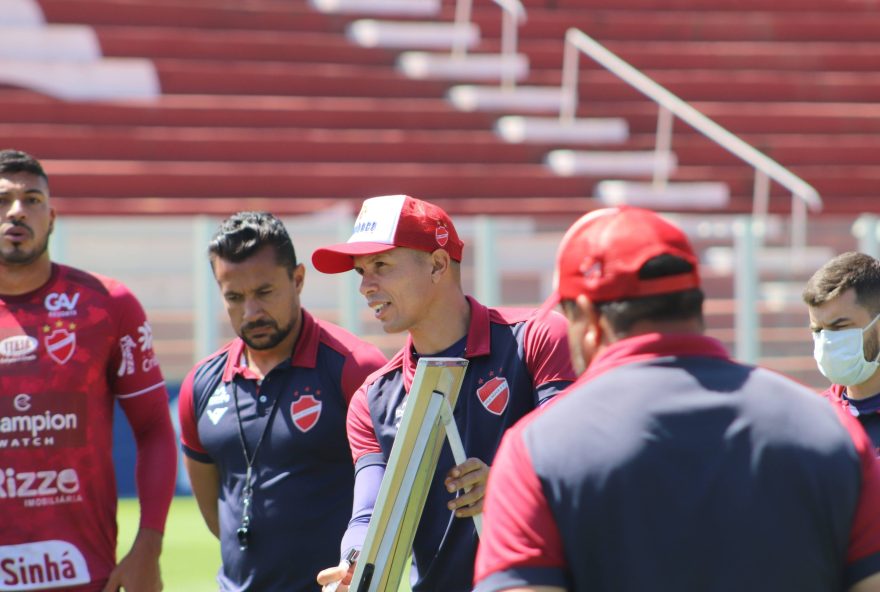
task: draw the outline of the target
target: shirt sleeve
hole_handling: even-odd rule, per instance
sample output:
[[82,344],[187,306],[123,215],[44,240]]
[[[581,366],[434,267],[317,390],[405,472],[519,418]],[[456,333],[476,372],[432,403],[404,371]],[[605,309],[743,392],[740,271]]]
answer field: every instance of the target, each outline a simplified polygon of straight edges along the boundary
[[117,320],[116,340],[108,362],[108,381],[117,397],[123,399],[147,393],[164,385],[164,380],[154,351],[152,330],[141,305],[132,293],[121,283],[112,288],[112,302]]
[[206,463],[214,462],[202,445],[198,431],[198,418],[196,417],[194,387],[194,377],[196,371],[195,367],[185,378],[180,388],[178,400],[178,415],[181,434],[180,438],[182,451],[189,457],[195,460]]
[[350,403],[355,393],[364,383],[371,374],[383,366],[388,361],[378,348],[364,342],[360,347],[352,350],[350,355],[346,358],[343,368],[341,382],[341,387],[347,403]]
[[850,539],[847,554],[846,580],[849,586],[865,578],[880,572],[880,463],[876,457],[873,444],[859,422],[847,412],[835,404],[835,410],[851,436],[860,459],[862,479],[859,499],[850,533]]
[[384,464],[384,458],[376,436],[370,415],[366,397],[367,385],[363,385],[355,394],[350,403],[347,418],[347,433],[356,469],[360,469],[365,464],[362,459],[369,464]]
[[571,363],[571,357],[568,343],[567,322],[563,316],[553,311],[542,317],[533,317],[529,322],[524,339],[525,361],[533,379],[536,391],[536,405],[542,404],[570,385],[577,378]]
[[174,431],[171,420],[167,393],[163,387],[158,391],[154,390],[148,395],[120,399],[120,405],[131,426],[137,447],[136,466],[136,481],[141,513],[140,528],[150,528],[163,533],[176,482],[177,457]]
[[371,465],[358,470],[355,475],[352,516],[341,542],[341,557],[345,556],[350,549],[361,549],[365,541],[368,528],[378,496],[385,470],[385,466]]
[[479,545],[475,567],[475,592],[489,592],[524,586],[555,586],[566,587],[565,576],[566,570],[561,537],[521,436],[521,431],[515,427],[505,434],[489,476],[484,507],[484,529]]

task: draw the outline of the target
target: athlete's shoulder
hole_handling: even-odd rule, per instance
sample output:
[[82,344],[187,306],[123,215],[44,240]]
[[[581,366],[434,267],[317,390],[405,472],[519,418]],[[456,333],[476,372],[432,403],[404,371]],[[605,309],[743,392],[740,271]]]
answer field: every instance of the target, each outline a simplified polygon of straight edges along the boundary
[[110,277],[94,272],[62,264],[54,264],[58,266],[58,282],[67,286],[74,286],[95,291],[100,293],[111,294],[119,290],[127,290],[124,284],[120,281]]
[[69,298],[80,298],[75,294],[81,294],[83,299],[98,300],[106,300],[108,306],[116,306],[125,310],[133,306],[140,307],[139,303],[129,288],[122,282],[113,278],[89,271],[64,265],[58,264],[59,270],[58,279],[52,289],[72,294]]
[[188,373],[186,381],[191,381],[196,384],[203,381],[206,378],[218,375],[222,376],[224,371],[231,351],[237,343],[239,339],[234,339],[216,351],[196,363]]
[[318,339],[320,343],[347,357],[352,354],[358,355],[373,354],[380,356],[384,361],[384,356],[376,346],[335,324],[325,320],[314,317],[312,317],[318,328]]
[[513,325],[527,321],[535,316],[535,309],[519,307],[485,307],[488,313],[489,321],[494,324],[505,325]]
[[405,358],[405,350],[402,349],[393,356],[381,367],[372,373],[365,379],[363,387],[369,388],[382,378],[387,377],[402,372]]

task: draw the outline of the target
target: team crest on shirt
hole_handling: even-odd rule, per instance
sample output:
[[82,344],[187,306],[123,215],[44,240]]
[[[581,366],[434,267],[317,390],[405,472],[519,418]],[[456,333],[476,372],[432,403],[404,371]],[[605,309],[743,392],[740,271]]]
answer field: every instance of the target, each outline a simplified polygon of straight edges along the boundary
[[306,394],[299,397],[292,403],[290,411],[292,420],[295,426],[303,433],[307,432],[315,426],[320,416],[323,403],[310,394]]
[[489,412],[500,416],[506,410],[510,396],[509,386],[506,378],[499,376],[494,376],[482,384],[476,391],[478,397],[483,405]]
[[47,325],[43,327],[44,337],[43,341],[47,352],[50,357],[59,364],[66,364],[74,354],[76,347],[76,341],[75,324],[71,324],[65,327],[63,323],[60,321],[55,324],[54,328]]

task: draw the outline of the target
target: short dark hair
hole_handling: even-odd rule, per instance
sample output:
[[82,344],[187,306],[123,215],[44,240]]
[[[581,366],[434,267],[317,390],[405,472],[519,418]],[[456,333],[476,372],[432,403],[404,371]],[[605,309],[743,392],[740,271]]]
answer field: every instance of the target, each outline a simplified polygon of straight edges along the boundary
[[[606,302],[594,303],[598,312],[608,320],[616,334],[627,335],[637,322],[645,320],[656,321],[666,321],[685,320],[697,318],[702,320],[702,308],[704,300],[704,293],[699,287],[678,292]],[[648,260],[638,272],[639,279],[653,279],[692,272],[693,264],[681,258],[664,254]]]
[[263,212],[244,211],[235,214],[224,220],[210,242],[208,249],[212,264],[216,257],[227,261],[238,263],[248,259],[264,247],[271,246],[275,253],[277,263],[287,268],[288,272],[292,274],[297,265],[294,247],[290,237],[282,222],[271,213]]
[[803,301],[809,306],[819,306],[835,298],[849,289],[854,290],[857,302],[874,316],[880,313],[880,261],[866,254],[857,252],[847,252],[833,258],[824,264],[808,281],[802,293]]
[[39,176],[48,181],[48,177],[39,161],[31,155],[19,150],[11,149],[4,149],[0,151],[0,173],[17,173],[24,172]]

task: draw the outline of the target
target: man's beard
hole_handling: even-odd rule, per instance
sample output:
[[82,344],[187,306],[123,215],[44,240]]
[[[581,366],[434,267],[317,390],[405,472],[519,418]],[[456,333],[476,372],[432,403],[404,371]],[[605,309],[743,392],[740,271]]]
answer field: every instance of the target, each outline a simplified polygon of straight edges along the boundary
[[[242,326],[240,333],[240,337],[248,347],[254,350],[268,350],[274,348],[290,335],[294,325],[293,320],[287,326],[281,329],[275,321],[259,321]],[[270,327],[275,330],[266,337],[261,337],[261,342],[256,342],[246,336],[246,332],[251,329],[261,328],[262,327]]]
[[[19,246],[13,246],[11,252],[0,249],[0,264],[11,266],[27,266],[38,260],[47,251],[49,239],[51,235],[51,228],[42,243],[35,246],[32,250],[28,251],[23,249]],[[18,226],[23,226],[29,230],[32,236],[34,231],[25,225],[19,224],[14,224]]]

